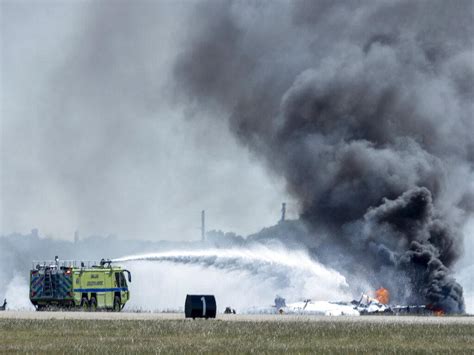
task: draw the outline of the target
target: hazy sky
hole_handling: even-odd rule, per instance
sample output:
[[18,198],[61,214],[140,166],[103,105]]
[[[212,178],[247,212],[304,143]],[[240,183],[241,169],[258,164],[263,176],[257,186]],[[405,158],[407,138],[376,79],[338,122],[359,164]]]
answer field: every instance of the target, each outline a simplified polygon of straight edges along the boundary
[[[246,148],[239,145],[229,132],[225,121],[209,117],[213,113],[181,107],[174,98],[171,77],[173,58],[180,51],[181,29],[185,24],[188,7],[171,2],[71,2],[1,1],[1,179],[0,234],[29,231],[38,227],[40,234],[70,239],[77,228],[82,236],[93,234],[115,234],[126,238],[165,239],[199,239],[200,211],[206,208],[208,229],[221,229],[246,234],[275,223],[279,219],[281,201],[290,201],[284,190],[282,179],[270,176]],[[290,202],[290,214],[297,215],[297,206]]]

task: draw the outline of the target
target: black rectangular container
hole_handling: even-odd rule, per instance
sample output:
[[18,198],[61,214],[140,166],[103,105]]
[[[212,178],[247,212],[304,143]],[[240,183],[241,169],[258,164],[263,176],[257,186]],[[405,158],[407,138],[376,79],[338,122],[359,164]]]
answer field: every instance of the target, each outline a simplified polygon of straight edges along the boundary
[[216,318],[216,301],[214,295],[187,295],[185,302],[185,317],[188,318]]

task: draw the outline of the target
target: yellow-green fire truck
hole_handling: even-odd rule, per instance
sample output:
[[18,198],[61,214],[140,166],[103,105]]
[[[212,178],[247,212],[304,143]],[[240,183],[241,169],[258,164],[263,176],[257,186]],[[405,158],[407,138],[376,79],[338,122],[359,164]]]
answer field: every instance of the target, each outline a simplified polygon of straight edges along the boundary
[[30,273],[30,300],[38,311],[50,308],[59,308],[68,309],[81,308],[88,311],[105,310],[121,311],[130,297],[130,293],[125,275],[126,273],[131,283],[131,273],[119,266],[113,265],[111,261],[102,259],[99,264],[89,262],[67,261],[59,261],[57,257],[54,261],[35,263]]

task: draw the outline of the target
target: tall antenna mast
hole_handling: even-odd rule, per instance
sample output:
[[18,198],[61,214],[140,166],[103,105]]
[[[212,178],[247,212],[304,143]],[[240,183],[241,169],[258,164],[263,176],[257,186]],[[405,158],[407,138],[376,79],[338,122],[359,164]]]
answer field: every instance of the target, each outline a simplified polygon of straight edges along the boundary
[[202,210],[201,215],[201,239],[204,243],[205,239],[205,210]]

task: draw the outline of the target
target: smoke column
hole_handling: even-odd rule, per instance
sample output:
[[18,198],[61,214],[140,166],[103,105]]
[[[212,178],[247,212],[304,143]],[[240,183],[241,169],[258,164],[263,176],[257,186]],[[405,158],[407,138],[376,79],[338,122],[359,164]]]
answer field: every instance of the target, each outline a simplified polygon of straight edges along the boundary
[[130,309],[164,310],[169,309],[174,310],[182,308],[186,293],[210,293],[215,295],[220,307],[230,306],[237,307],[239,312],[256,312],[255,307],[269,306],[277,293],[293,301],[310,297],[315,300],[350,300],[352,296],[345,278],[339,273],[316,262],[304,251],[289,251],[283,248],[256,247],[229,249],[210,249],[190,251],[173,251],[124,257],[113,260],[127,267],[132,273],[131,289],[133,296],[130,305]]
[[423,302],[450,312],[464,312],[462,288],[451,276],[451,268],[461,254],[462,237],[460,230],[474,211],[474,139],[473,101],[474,65],[473,42],[474,36],[473,5],[471,1],[446,2],[442,1],[370,1],[218,2],[212,1],[197,6],[189,21],[190,27],[189,40],[174,67],[176,89],[184,93],[182,99],[193,108],[214,112],[216,117],[227,120],[231,131],[275,173],[285,178],[288,190],[301,204],[301,218],[313,227],[314,239],[325,238],[333,253],[342,253],[342,268],[367,277],[372,283],[389,286],[396,302]]

